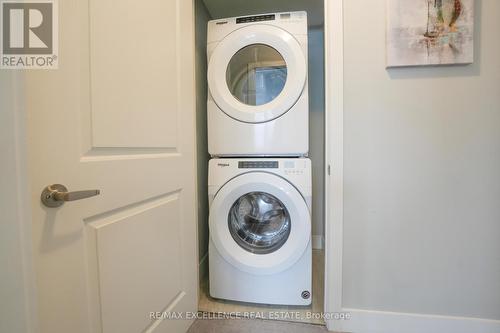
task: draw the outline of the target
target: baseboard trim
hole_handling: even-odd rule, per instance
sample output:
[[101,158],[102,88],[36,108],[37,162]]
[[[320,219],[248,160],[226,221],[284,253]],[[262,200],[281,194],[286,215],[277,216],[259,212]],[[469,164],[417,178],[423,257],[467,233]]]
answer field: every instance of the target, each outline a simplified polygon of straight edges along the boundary
[[493,320],[476,318],[433,315],[376,311],[344,308],[342,312],[350,314],[350,320],[327,320],[327,326],[329,331],[344,332],[367,333],[429,333],[496,333],[500,332],[500,320]]
[[322,235],[312,235],[312,248],[315,249],[324,249],[324,236]]
[[200,283],[206,279],[208,275],[208,252],[200,259],[199,264],[199,281]]

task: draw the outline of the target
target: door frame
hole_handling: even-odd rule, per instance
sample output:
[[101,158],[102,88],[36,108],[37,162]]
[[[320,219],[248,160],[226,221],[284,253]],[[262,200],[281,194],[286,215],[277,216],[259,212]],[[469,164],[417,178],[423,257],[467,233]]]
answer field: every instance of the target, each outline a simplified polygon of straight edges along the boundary
[[[343,0],[324,0],[324,9],[325,81],[325,223],[325,268],[324,313],[343,313],[342,302],[343,214],[343,123],[344,103],[343,99],[344,93],[344,45]],[[342,320],[325,319],[326,324],[329,331],[342,332]]]

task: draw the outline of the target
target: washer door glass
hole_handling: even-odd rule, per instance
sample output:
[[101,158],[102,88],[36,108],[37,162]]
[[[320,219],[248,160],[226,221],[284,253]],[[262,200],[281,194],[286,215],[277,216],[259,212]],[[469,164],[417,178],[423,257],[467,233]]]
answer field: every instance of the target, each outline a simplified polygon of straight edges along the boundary
[[283,246],[287,240],[291,230],[290,214],[282,202],[274,196],[270,194],[262,192],[251,192],[242,196],[234,203],[229,211],[228,220],[229,232],[238,245],[247,251],[257,254],[268,254],[277,250]]
[[241,49],[231,58],[226,71],[226,81],[229,89],[233,96],[243,103],[248,105],[255,106],[266,104],[275,99],[282,91],[285,85],[287,77],[287,68],[285,60],[277,50],[265,44],[252,44]]

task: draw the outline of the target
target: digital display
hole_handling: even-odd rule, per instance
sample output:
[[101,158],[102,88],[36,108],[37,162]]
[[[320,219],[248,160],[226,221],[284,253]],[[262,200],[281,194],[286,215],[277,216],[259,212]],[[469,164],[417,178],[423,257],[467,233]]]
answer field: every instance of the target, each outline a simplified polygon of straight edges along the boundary
[[238,164],[238,168],[241,169],[275,169],[279,168],[279,162],[277,161],[240,161]]
[[236,19],[236,24],[243,23],[258,22],[262,21],[266,21],[275,20],[275,15],[273,14],[269,14],[271,15],[263,15],[255,16],[241,17]]

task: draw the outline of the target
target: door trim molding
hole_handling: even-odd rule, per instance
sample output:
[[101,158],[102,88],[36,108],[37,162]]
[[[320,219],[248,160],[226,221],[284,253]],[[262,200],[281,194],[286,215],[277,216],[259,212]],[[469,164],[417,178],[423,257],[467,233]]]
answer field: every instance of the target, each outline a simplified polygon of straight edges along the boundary
[[[325,229],[325,301],[324,308],[326,313],[342,312],[342,260],[343,238],[343,108],[343,94],[344,75],[343,71],[344,63],[343,55],[344,51],[343,30],[343,0],[329,0],[324,2],[325,24],[325,123],[325,138],[326,142],[325,157],[326,169],[325,180],[325,214],[326,218]],[[327,328],[331,331],[342,331],[341,321],[333,319],[326,319]]]

